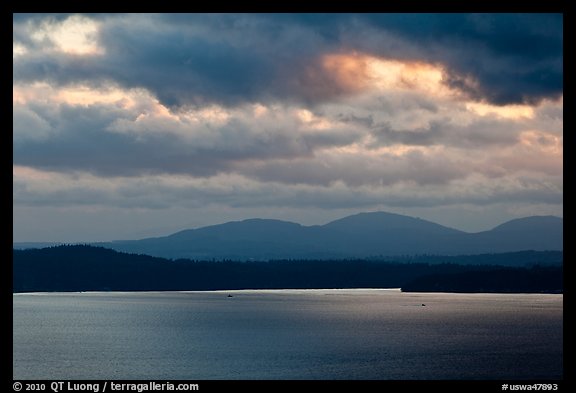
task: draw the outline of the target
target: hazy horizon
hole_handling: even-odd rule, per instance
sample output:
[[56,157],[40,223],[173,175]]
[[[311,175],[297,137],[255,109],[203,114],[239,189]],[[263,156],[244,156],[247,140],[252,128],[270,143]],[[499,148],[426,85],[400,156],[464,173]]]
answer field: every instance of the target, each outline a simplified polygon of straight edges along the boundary
[[483,232],[512,219],[536,215],[563,216],[563,14],[13,14],[13,242],[93,242],[161,236],[187,229],[253,218],[269,218],[316,226],[360,212],[383,211],[416,217],[468,232]]
[[[274,217],[248,217],[235,220],[220,222],[216,222],[205,225],[194,227],[185,227],[169,232],[163,232],[162,229],[155,229],[151,228],[134,234],[131,238],[120,238],[97,240],[84,239],[82,240],[57,240],[53,241],[47,240],[13,240],[13,243],[64,243],[101,242],[121,240],[138,240],[142,239],[145,233],[152,234],[150,237],[158,236],[159,237],[167,236],[181,231],[193,229],[198,229],[211,226],[215,226],[233,222],[240,222],[246,220],[256,219],[273,220],[277,220],[286,222],[290,222],[304,226],[321,226],[345,217],[343,216],[325,222],[306,224],[296,221],[279,219]],[[496,223],[495,225],[479,230],[473,231],[469,231],[449,225],[445,225],[435,221],[426,219],[422,217],[413,217],[438,224],[453,229],[472,234],[491,230],[500,225],[515,219],[515,218]],[[374,211],[370,212],[359,212],[351,215],[366,213],[386,213],[399,214],[397,213],[378,211]],[[557,217],[563,219],[563,216],[547,215],[540,215],[540,217],[545,216]],[[527,218],[525,217],[517,217],[520,218]]]

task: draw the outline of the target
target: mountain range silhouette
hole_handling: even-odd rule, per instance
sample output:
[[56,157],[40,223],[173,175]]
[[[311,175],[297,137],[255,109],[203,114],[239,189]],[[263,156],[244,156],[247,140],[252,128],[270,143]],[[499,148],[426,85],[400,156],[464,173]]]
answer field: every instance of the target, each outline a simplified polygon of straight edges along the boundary
[[182,231],[163,237],[107,242],[93,244],[120,251],[174,259],[178,258],[201,259],[262,260],[291,258],[324,259],[362,258],[376,256],[423,255],[464,255],[512,252],[527,250],[541,251],[550,250],[563,250],[563,219],[555,216],[534,216],[508,221],[488,231],[470,233],[447,227],[430,221],[402,215],[383,212],[359,213],[323,225],[305,226],[291,222],[269,219],[249,219]]

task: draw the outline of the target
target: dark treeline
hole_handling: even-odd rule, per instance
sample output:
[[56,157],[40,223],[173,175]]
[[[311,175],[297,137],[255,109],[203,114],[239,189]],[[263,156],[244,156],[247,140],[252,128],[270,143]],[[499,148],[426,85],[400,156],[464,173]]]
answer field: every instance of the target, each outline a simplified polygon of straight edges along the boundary
[[372,261],[391,262],[417,263],[438,264],[481,265],[492,265],[516,267],[527,267],[549,265],[554,265],[558,266],[563,264],[563,251],[533,251],[524,251],[500,253],[469,255],[457,255],[453,256],[435,255],[416,255],[396,256],[392,257],[386,256],[377,256],[365,259]]
[[422,258],[419,262],[383,262],[379,260],[292,260],[260,262],[170,260],[144,255],[122,253],[99,247],[75,245],[39,249],[13,250],[13,292],[65,291],[105,291],[188,290],[312,288],[402,288],[409,291],[502,292],[562,292],[562,266],[507,267],[490,265],[466,265],[450,263],[424,263]]
[[479,270],[444,273],[434,273],[417,278],[407,283],[402,287],[402,291],[413,292],[488,292],[511,293],[563,293],[563,282],[562,267],[548,267],[535,266],[531,268],[494,267],[488,270]]

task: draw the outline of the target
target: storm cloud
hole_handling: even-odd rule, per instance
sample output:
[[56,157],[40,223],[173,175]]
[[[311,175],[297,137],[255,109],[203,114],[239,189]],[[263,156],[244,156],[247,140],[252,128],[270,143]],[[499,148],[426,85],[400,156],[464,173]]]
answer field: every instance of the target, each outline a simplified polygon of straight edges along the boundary
[[[360,210],[388,210],[437,218],[442,210],[446,224],[477,215],[465,229],[479,229],[493,217],[493,225],[522,213],[562,215],[563,167],[563,15],[557,14],[14,14],[13,19],[13,137],[15,237],[24,240],[80,240],[73,228],[81,217],[98,221],[97,214],[113,218],[120,208],[125,219],[171,229],[262,215],[312,224]],[[31,214],[47,217],[64,217],[59,239],[52,239],[47,220],[43,239],[38,238],[43,226],[30,230]],[[104,226],[84,233],[98,240],[115,238]],[[131,237],[128,222],[119,236]]]
[[[18,81],[49,80],[59,84],[112,81],[128,88],[141,87],[150,90],[166,105],[172,107],[213,103],[232,105],[244,102],[292,99],[312,103],[336,99],[350,92],[350,88],[324,72],[320,59],[323,54],[353,50],[390,59],[423,61],[442,64],[445,68],[447,84],[468,94],[474,98],[497,104],[536,103],[545,98],[556,98],[562,95],[563,80],[562,57],[562,14],[491,14],[469,15],[415,14],[265,15],[153,15],[139,14],[123,17],[102,17],[95,19],[99,29],[93,38],[96,45],[105,49],[105,54],[86,58],[73,53],[64,55],[47,50],[20,56],[14,61],[14,78]],[[30,28],[48,28],[62,22],[62,15],[45,18],[19,16],[15,20],[16,25],[26,24]],[[24,45],[31,41],[20,33],[14,37],[16,43]]]

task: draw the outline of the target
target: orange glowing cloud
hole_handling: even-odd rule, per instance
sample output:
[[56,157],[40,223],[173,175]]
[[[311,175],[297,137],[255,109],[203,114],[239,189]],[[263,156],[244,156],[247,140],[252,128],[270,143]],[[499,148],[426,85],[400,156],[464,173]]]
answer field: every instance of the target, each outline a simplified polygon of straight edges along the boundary
[[404,61],[382,58],[354,52],[350,54],[341,53],[325,55],[321,61],[323,69],[331,76],[341,89],[351,92],[355,92],[364,90],[397,91],[416,91],[436,95],[453,95],[457,93],[443,83],[444,70],[440,66],[428,63],[413,61]]
[[[393,93],[411,92],[437,99],[444,99],[448,101],[455,101],[463,105],[464,110],[478,116],[493,116],[501,118],[514,120],[533,119],[535,115],[535,107],[530,105],[515,104],[503,105],[493,105],[489,103],[473,101],[456,89],[445,83],[445,70],[441,65],[417,61],[394,60],[360,53],[353,52],[323,55],[321,62],[323,69],[340,90],[353,93],[366,92],[389,92]],[[474,84],[475,80],[470,80],[468,84]]]
[[369,86],[369,78],[367,61],[370,57],[354,53],[352,54],[333,54],[325,55],[321,60],[322,67],[324,70],[342,90],[349,91],[359,91],[364,89]]

